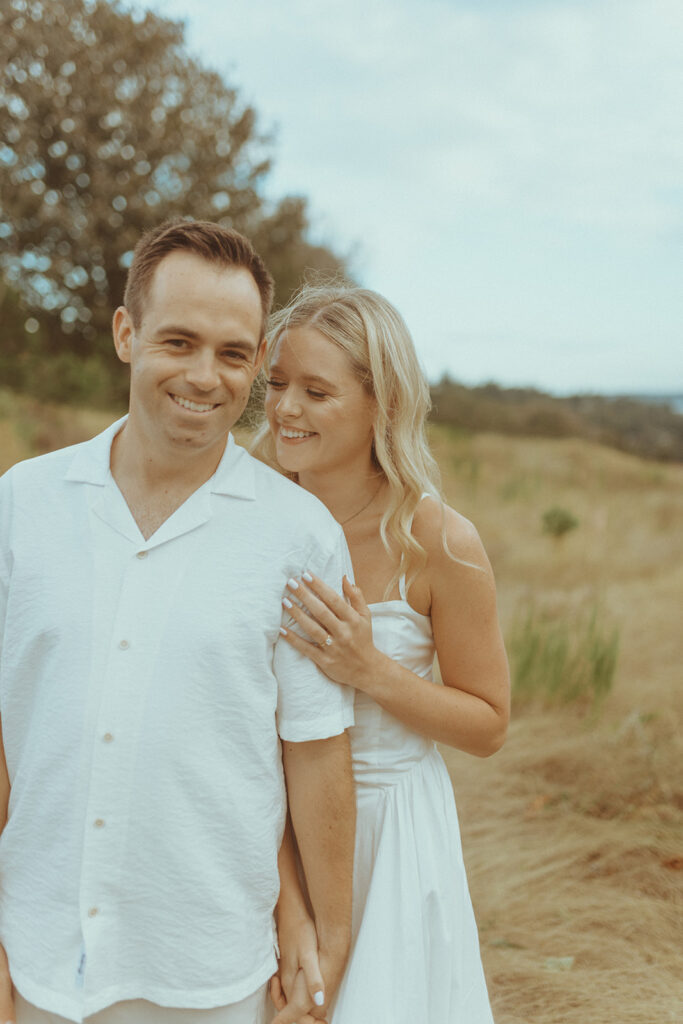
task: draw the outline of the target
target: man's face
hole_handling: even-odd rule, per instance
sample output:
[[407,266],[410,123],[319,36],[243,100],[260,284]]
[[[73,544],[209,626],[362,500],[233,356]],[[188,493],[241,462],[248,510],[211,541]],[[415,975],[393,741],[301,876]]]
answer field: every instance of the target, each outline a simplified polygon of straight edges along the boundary
[[127,310],[120,308],[114,316],[114,341],[119,359],[131,364],[130,420],[149,442],[162,448],[203,453],[213,450],[220,455],[228,433],[245,408],[253,381],[263,357],[261,303],[258,288],[251,274],[243,268],[221,267],[188,252],[174,252],[163,259],[156,269],[145,301],[141,324],[135,330]]

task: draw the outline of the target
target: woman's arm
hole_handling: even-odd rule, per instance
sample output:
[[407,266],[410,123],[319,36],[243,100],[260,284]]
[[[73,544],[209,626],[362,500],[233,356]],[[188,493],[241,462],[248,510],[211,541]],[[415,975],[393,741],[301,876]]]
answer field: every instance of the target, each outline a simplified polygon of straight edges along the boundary
[[[490,756],[503,745],[509,720],[510,698],[509,670],[497,612],[495,584],[490,564],[475,527],[451,509],[445,508],[445,523],[436,501],[422,501],[415,519],[414,534],[427,552],[426,576],[429,589],[431,622],[443,686],[424,680],[394,663],[368,675],[367,692],[381,705],[412,728],[438,741],[479,756]],[[446,551],[442,541],[442,527],[445,527]]]
[[[499,749],[504,740],[509,719],[509,671],[497,615],[495,586],[490,565],[475,528],[451,509],[445,509],[445,522],[437,502],[426,500],[420,504],[414,526],[415,535],[428,553],[424,572],[429,592],[431,620],[443,685],[421,678],[373,647],[370,612],[359,589],[344,581],[347,604],[315,578],[305,579],[294,593],[311,614],[306,616],[294,603],[291,613],[312,639],[310,643],[288,632],[288,641],[316,662],[330,678],[363,691],[406,725],[432,738],[478,756],[487,756]],[[441,541],[444,527],[448,551]],[[333,639],[329,646],[323,642],[327,634]]]

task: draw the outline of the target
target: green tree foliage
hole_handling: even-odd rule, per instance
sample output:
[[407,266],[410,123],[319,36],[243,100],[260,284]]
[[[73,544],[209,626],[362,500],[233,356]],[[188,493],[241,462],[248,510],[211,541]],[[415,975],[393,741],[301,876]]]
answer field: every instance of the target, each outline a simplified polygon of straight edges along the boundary
[[41,325],[40,338],[45,354],[98,359],[111,364],[110,317],[120,300],[132,250],[142,231],[174,216],[205,218],[229,225],[251,236],[276,275],[278,301],[285,301],[308,267],[341,273],[344,265],[331,251],[308,243],[306,204],[300,197],[286,197],[276,204],[268,204],[262,191],[269,168],[268,141],[258,130],[255,111],[219,76],[189,57],[184,47],[184,27],[150,12],[136,14],[115,0],[0,0],[0,266],[3,276]]

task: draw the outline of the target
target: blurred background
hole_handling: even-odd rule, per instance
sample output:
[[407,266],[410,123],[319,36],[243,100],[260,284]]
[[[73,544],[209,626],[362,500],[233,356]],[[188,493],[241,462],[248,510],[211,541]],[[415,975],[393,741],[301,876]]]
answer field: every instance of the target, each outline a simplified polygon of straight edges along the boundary
[[0,473],[15,461],[91,436],[125,409],[128,379],[113,355],[109,324],[140,232],[173,215],[219,220],[249,234],[275,275],[279,304],[309,275],[335,275],[381,291],[404,313],[432,387],[431,437],[448,501],[476,522],[494,565],[513,676],[514,717],[507,746],[489,762],[444,750],[456,793],[483,956],[498,1024],[657,1024],[682,1020],[683,875],[682,694],[683,498],[682,192],[683,4],[675,0],[296,0],[287,3],[185,0],[131,4],[90,0],[0,0]]

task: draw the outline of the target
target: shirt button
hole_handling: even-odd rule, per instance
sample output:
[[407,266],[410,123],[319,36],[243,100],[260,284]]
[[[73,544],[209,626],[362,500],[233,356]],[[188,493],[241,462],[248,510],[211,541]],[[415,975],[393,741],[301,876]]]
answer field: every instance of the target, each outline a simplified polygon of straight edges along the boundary
[[110,732],[106,732],[103,736],[102,738],[104,742],[108,743],[112,742],[114,738],[112,734]]
[[88,917],[92,918],[96,916],[98,913],[98,908],[96,907],[90,907],[88,911]]
[[98,818],[94,820],[94,826],[97,828],[102,828],[104,827],[105,823],[104,819]]
[[126,639],[122,639],[119,643],[118,647],[122,650],[126,650],[128,649],[130,645],[128,641]]
[[137,553],[136,557],[139,559],[145,559],[149,553],[145,550],[143,550],[138,552]]

